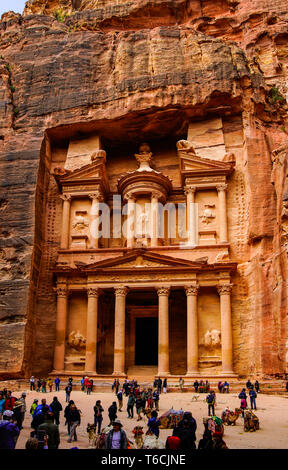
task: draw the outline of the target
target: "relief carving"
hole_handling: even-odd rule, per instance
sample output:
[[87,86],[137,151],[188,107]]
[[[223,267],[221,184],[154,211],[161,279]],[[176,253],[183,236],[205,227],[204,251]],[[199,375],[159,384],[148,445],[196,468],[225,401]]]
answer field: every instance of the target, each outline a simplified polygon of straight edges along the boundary
[[207,330],[204,336],[204,346],[209,349],[212,349],[221,345],[221,334],[220,330],[214,329],[210,330]]
[[72,226],[72,232],[73,234],[82,235],[86,235],[87,233],[87,227],[89,227],[89,222],[88,224],[86,217],[85,219],[85,215],[87,215],[87,211],[76,211],[75,214],[75,218],[73,219]]
[[176,144],[177,150],[183,151],[188,151],[194,154],[196,154],[195,150],[191,143],[192,142],[190,142],[186,140],[179,140]]
[[69,346],[77,351],[80,351],[86,348],[86,338],[81,334],[79,330],[77,332],[73,330],[69,335],[68,338],[67,343]]
[[204,206],[205,208],[200,216],[202,223],[208,224],[211,223],[216,216],[214,211],[211,209],[215,208],[215,204],[205,204]]

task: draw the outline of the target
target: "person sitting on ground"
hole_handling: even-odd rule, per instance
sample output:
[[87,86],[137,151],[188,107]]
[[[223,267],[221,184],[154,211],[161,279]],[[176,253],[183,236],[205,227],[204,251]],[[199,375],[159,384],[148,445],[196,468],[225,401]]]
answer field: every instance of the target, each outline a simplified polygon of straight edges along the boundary
[[153,410],[151,413],[151,418],[149,419],[147,424],[148,428],[147,434],[154,434],[158,439],[160,433],[159,428],[161,424],[160,420],[156,418],[158,418],[158,414],[156,410]]
[[15,449],[16,444],[20,431],[16,424],[16,422],[14,419],[14,413],[10,410],[6,410],[3,414],[3,420],[0,421],[0,449]]
[[106,443],[105,445],[106,449],[126,449],[127,447],[127,437],[125,432],[122,428],[122,424],[119,420],[115,420],[112,424],[113,425],[113,429],[108,432],[107,436]]
[[44,419],[43,423],[38,426],[38,431],[45,431],[48,436],[48,449],[58,449],[60,442],[60,440],[59,429],[57,425],[53,423],[53,413],[49,412],[44,415]]
[[108,409],[108,414],[110,421],[109,425],[111,425],[117,418],[117,405],[115,401],[113,401],[111,406]]

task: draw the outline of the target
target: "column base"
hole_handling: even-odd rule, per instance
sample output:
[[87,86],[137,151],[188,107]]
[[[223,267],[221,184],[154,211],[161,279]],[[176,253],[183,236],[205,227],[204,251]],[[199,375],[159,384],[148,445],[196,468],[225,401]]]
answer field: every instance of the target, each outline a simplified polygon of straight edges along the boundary
[[124,372],[120,372],[114,371],[112,374],[112,376],[121,377],[127,377],[127,374]]
[[159,372],[158,371],[157,376],[164,377],[170,376],[170,372]]
[[230,370],[231,371],[223,371],[220,373],[219,374],[220,377],[238,377],[238,375],[234,372]]
[[195,370],[193,371],[187,371],[185,375],[185,377],[199,377],[197,376],[201,375],[199,371],[200,370]]

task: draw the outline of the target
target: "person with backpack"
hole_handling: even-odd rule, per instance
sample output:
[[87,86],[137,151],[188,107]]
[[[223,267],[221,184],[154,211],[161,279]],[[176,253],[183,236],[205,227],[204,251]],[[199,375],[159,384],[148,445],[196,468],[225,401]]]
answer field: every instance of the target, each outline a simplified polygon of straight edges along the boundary
[[153,402],[153,407],[155,407],[156,411],[159,411],[159,391],[156,389],[155,389],[152,396]]
[[52,403],[50,405],[53,415],[53,423],[55,420],[55,424],[58,425],[60,424],[59,417],[60,417],[60,413],[62,410],[63,409],[61,403],[59,402],[57,397],[55,396],[53,399]]
[[208,415],[211,416],[210,413],[211,409],[212,411],[212,416],[216,415],[215,414],[215,408],[214,410],[215,401],[215,396],[212,390],[206,397],[206,401],[208,405]]
[[103,419],[103,415],[102,414],[104,411],[103,406],[102,408],[101,401],[99,400],[97,400],[95,405],[94,408],[94,419],[95,431],[97,427],[98,424],[98,434],[100,434],[101,430],[102,423]]
[[121,412],[122,412],[123,402],[123,391],[121,388],[120,390],[117,394],[118,404],[118,411]]
[[151,418],[149,419],[147,424],[148,428],[147,434],[154,434],[158,439],[160,433],[159,428],[161,424],[160,420],[156,418],[158,418],[158,414],[156,410],[153,410],[151,413]]
[[127,407],[128,417],[129,418],[133,418],[133,410],[135,402],[135,398],[132,391],[131,391],[128,397]]
[[72,392],[72,387],[69,382],[65,388],[66,396],[66,401],[68,404],[70,400],[71,390]]
[[16,424],[14,417],[13,411],[9,410],[5,410],[3,414],[3,420],[0,421],[0,449],[8,449],[12,450],[15,449],[15,446],[20,433],[20,431]]
[[249,395],[250,399],[251,410],[254,409],[256,410],[257,409],[256,406],[256,401],[257,395],[255,390],[253,389],[255,388],[251,388],[249,391]]

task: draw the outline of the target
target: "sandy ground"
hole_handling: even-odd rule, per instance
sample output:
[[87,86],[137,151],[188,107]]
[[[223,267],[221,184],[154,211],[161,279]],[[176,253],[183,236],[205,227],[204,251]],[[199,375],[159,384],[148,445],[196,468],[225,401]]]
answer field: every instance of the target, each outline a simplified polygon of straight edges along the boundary
[[[228,447],[232,449],[288,449],[288,402],[286,397],[264,395],[259,393],[256,402],[258,408],[256,413],[260,421],[260,431],[245,433],[243,427],[243,420],[240,416],[235,426],[225,427],[224,439]],[[87,422],[93,423],[93,407],[97,399],[101,400],[104,411],[103,426],[109,423],[107,410],[114,400],[118,403],[114,393],[93,392],[90,396],[81,391],[72,391],[71,396],[82,413],[81,425],[77,428],[78,443],[67,443],[67,429],[64,425],[63,411],[60,415],[60,437],[61,441],[59,449],[68,449],[76,445],[81,449],[88,448],[88,436],[86,430]],[[179,409],[181,408],[186,411],[191,411],[197,422],[197,444],[203,433],[203,417],[207,417],[207,405],[204,401],[206,395],[200,393],[198,401],[191,401],[194,394],[185,392],[183,393],[173,393],[161,394],[159,405],[160,409],[159,416],[170,408]],[[24,427],[17,442],[16,448],[21,449],[25,448],[25,444],[30,435],[31,418],[29,411],[34,398],[38,397],[39,403],[44,396],[48,404],[52,402],[53,396],[57,396],[64,409],[65,405],[65,391],[41,393],[27,391],[26,401],[27,405],[27,410],[24,422]],[[236,393],[229,394],[217,394],[216,403],[216,415],[220,416],[227,405],[232,409],[239,406],[239,400]],[[124,397],[123,411],[118,413],[118,419],[120,419],[129,438],[133,439],[132,429],[138,424],[144,425],[144,432],[147,428],[147,419],[138,422],[134,419],[128,419],[126,410],[127,398]],[[165,441],[168,436],[172,434],[172,430],[160,430],[160,437]],[[14,396],[18,397],[22,394],[15,391]]]

